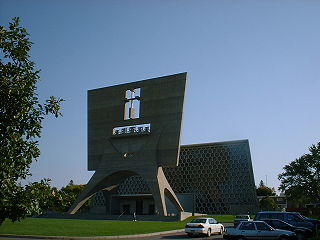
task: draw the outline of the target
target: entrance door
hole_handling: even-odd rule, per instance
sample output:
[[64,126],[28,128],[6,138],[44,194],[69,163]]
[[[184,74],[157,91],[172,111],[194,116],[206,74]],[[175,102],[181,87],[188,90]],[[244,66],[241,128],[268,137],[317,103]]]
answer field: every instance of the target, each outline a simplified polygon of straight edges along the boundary
[[138,215],[142,215],[143,213],[143,200],[139,200],[141,199],[137,200],[136,201],[136,214]]
[[155,205],[154,204],[150,204],[149,207],[149,213],[150,215],[154,215],[155,213]]

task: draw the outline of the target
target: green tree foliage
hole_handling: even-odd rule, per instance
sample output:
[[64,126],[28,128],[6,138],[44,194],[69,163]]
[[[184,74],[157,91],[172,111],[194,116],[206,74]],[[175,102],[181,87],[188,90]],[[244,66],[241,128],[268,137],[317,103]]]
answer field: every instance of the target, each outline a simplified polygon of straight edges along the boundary
[[272,197],[267,196],[267,197],[262,198],[259,203],[260,209],[265,211],[269,211],[274,210],[277,208],[277,204],[275,203],[274,199],[270,198]]
[[275,196],[276,194],[274,188],[270,188],[266,186],[265,185],[263,181],[261,179],[259,186],[256,190],[257,196]]
[[50,179],[44,179],[39,182],[35,182],[25,186],[25,191],[23,191],[24,196],[21,200],[26,201],[25,204],[29,206],[27,214],[30,215],[40,214],[42,210],[46,207],[45,206],[49,205],[51,201],[52,191],[50,184]]
[[272,188],[270,188],[266,186],[261,186],[263,187],[258,187],[256,190],[257,196],[275,196],[276,194],[274,189]]
[[308,197],[310,201],[320,201],[320,141],[316,144],[312,145],[309,149],[310,153],[304,155],[296,159],[289,164],[283,167],[284,172],[278,175],[278,177],[281,182],[279,189],[286,192],[286,195],[290,195],[292,199],[301,199],[301,197]]
[[[78,196],[84,189],[86,185],[78,185],[74,184],[72,180],[70,182],[67,186],[63,187],[59,190],[55,187],[50,187],[50,181],[46,178],[46,185],[37,185],[36,196],[40,196],[41,202],[38,202],[36,198],[34,204],[38,207],[38,211],[33,211],[32,214],[38,214],[44,211],[50,210],[48,211],[64,212],[68,211],[68,210],[74,202]],[[89,205],[87,203],[85,206]]]
[[59,191],[61,198],[60,211],[67,212],[69,209],[75,201],[78,196],[84,189],[86,185],[78,185],[71,183],[73,184],[70,184],[65,187],[61,188],[61,190]]
[[44,103],[40,103],[36,91],[36,85],[39,78],[39,70],[35,69],[35,63],[29,60],[29,53],[32,44],[29,40],[27,30],[19,26],[19,18],[13,18],[7,30],[4,26],[0,26],[0,123],[0,150],[1,156],[0,166],[1,170],[0,175],[0,224],[7,218],[15,221],[34,211],[39,201],[35,201],[43,193],[35,189],[46,188],[48,184],[47,180],[32,184],[28,186],[22,186],[18,183],[29,175],[29,170],[31,162],[38,158],[40,154],[38,146],[38,139],[41,134],[42,122],[46,114],[54,114],[57,118],[60,114],[60,103],[63,99],[58,99],[52,96]]

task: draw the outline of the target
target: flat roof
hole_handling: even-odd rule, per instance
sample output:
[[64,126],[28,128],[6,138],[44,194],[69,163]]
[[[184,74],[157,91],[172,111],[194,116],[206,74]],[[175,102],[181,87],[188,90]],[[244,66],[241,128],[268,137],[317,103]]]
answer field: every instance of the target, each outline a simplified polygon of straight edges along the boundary
[[249,143],[249,140],[248,139],[245,139],[241,140],[225,141],[219,142],[215,142],[201,143],[193,144],[181,145],[179,146],[183,148],[190,147],[204,146],[215,145],[220,145],[218,144],[227,145],[234,144],[245,143]]

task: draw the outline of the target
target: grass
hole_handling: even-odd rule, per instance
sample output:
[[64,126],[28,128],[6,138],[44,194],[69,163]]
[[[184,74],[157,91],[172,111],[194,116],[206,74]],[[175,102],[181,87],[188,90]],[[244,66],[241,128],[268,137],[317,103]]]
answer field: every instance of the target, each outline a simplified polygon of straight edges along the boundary
[[[233,222],[235,218],[235,216],[233,215],[206,215],[206,217],[211,217],[215,218],[218,222],[224,223],[229,222]],[[190,217],[192,218],[188,218],[187,220],[194,218],[195,217]]]
[[[30,235],[55,236],[107,236],[124,235],[139,234],[157,232],[179,229],[183,229],[186,223],[195,217],[191,217],[181,222],[171,222],[141,221],[134,222],[132,221],[123,221],[101,220],[90,220],[68,219],[59,219],[37,218],[27,218],[19,222],[12,223],[8,219],[0,226],[0,234]],[[207,217],[214,217],[220,222],[232,222],[235,217],[231,215],[211,215]]]

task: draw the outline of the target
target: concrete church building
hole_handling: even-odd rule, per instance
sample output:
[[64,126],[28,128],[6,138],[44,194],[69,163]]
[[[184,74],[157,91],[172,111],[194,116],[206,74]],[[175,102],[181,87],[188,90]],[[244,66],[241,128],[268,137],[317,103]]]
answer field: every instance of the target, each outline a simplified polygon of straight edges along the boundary
[[178,214],[184,211],[196,213],[221,214],[255,213],[257,209],[257,203],[249,144],[247,140],[179,146],[185,89],[187,78],[187,73],[173,75],[92,90],[88,90],[88,171],[96,171],[84,190],[70,209],[69,213],[74,214],[91,197],[90,208],[91,213],[112,215],[127,214],[168,216]]

